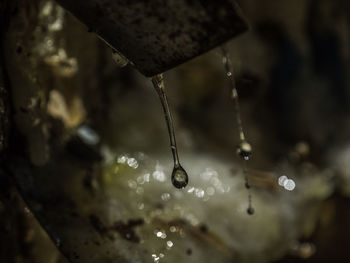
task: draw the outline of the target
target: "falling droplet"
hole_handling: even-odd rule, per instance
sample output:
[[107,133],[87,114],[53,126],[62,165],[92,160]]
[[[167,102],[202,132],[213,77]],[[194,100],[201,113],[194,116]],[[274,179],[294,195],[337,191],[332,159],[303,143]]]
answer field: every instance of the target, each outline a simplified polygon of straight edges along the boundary
[[255,211],[253,207],[248,207],[247,212],[249,215],[253,215]]
[[250,144],[246,141],[244,140],[245,141],[241,141],[237,148],[237,153],[242,159],[246,161],[250,160],[251,154],[252,156],[252,148]]
[[188,176],[186,171],[181,167],[180,163],[177,150],[176,139],[173,125],[173,121],[168,102],[167,97],[165,93],[164,86],[163,74],[159,74],[152,78],[153,85],[159,96],[163,109],[169,134],[170,146],[172,152],[174,164],[174,167],[171,178],[172,183],[176,188],[181,189],[185,188],[188,183]]
[[177,188],[180,189],[182,189],[186,187],[188,183],[188,176],[185,170],[180,166],[178,167],[174,167],[172,174],[171,180],[173,185]]

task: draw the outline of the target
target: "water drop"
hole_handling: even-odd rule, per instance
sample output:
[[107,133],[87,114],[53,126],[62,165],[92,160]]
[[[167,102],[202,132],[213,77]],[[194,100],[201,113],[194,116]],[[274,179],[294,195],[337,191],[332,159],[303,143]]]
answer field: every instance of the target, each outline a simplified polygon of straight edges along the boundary
[[255,211],[253,207],[249,206],[251,207],[248,207],[247,211],[248,215],[253,215]]
[[250,160],[250,158],[252,154],[252,148],[250,144],[246,141],[241,141],[237,148],[237,153],[242,159],[246,161]]
[[179,189],[182,189],[186,187],[188,183],[188,176],[185,170],[181,167],[179,159],[177,150],[176,139],[173,125],[173,121],[168,102],[167,97],[165,93],[164,86],[163,74],[159,74],[152,78],[152,82],[154,87],[158,94],[161,102],[165,117],[168,130],[169,137],[170,143],[170,148],[172,152],[174,164],[174,168],[172,173],[171,180],[174,186]]
[[180,166],[176,167],[174,167],[172,174],[171,180],[174,187],[179,188],[177,189],[182,189],[186,187],[188,183],[188,176],[185,170]]

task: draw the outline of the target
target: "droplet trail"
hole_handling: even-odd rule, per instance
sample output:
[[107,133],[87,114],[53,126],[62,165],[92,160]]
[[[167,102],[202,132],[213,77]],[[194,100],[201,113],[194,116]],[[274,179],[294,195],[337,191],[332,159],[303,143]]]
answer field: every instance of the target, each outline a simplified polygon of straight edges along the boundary
[[233,74],[233,70],[231,62],[228,56],[228,52],[224,46],[221,47],[221,48],[223,56],[223,61],[222,59],[226,72],[226,74],[229,79],[231,87],[231,95],[234,102],[235,111],[236,119],[238,127],[240,139],[242,141],[246,140],[245,139],[245,135],[243,129],[240,111],[239,99],[235,81]]
[[176,188],[181,189],[185,188],[188,183],[188,176],[186,171],[181,167],[180,163],[177,150],[176,139],[173,125],[173,121],[168,102],[164,87],[164,83],[163,74],[159,74],[152,78],[152,83],[158,94],[161,102],[165,117],[168,130],[169,137],[170,143],[170,147],[173,155],[174,167],[171,178],[172,183]]
[[254,214],[254,210],[251,204],[251,195],[250,191],[251,187],[249,180],[246,162],[250,160],[252,153],[252,147],[250,143],[246,141],[242,123],[240,111],[239,98],[233,73],[233,68],[226,49],[223,45],[221,48],[223,57],[222,61],[225,67],[226,72],[226,76],[230,79],[231,92],[231,96],[234,103],[234,108],[239,135],[240,141],[236,151],[237,155],[243,160],[243,172],[245,180],[245,186],[248,191],[248,197],[249,203],[248,207],[247,212],[250,215]]

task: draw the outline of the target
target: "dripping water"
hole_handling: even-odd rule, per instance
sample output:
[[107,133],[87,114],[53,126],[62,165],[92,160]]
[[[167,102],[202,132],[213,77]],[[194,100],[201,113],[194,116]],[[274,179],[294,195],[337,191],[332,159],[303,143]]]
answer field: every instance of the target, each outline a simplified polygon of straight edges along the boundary
[[183,168],[180,163],[178,155],[175,135],[172,116],[170,111],[168,102],[164,87],[163,74],[159,74],[152,78],[152,82],[159,96],[162,106],[164,113],[169,135],[170,143],[170,147],[173,155],[174,167],[172,173],[171,179],[172,183],[176,188],[181,189],[185,188],[188,183],[188,177],[187,173]]
[[223,62],[226,72],[226,74],[230,81],[231,92],[231,96],[234,103],[234,108],[236,119],[239,135],[240,142],[237,148],[237,155],[242,159],[243,163],[243,171],[245,182],[245,186],[248,191],[248,205],[247,212],[250,216],[254,214],[254,208],[252,207],[251,184],[250,186],[246,162],[250,160],[252,153],[252,148],[249,142],[246,141],[241,118],[239,100],[238,94],[235,81],[233,74],[233,70],[231,62],[229,58],[228,53],[226,47],[222,46],[221,49],[223,57]]

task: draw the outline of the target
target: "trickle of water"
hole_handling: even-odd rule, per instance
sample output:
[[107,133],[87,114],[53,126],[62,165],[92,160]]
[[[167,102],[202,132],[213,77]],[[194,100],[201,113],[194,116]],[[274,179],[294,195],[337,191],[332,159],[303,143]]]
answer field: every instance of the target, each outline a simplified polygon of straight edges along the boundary
[[158,94],[161,102],[165,117],[168,130],[169,137],[170,143],[170,147],[173,155],[174,167],[171,178],[172,183],[176,188],[181,189],[185,188],[188,183],[188,176],[186,171],[181,167],[180,163],[177,150],[176,139],[173,125],[173,121],[168,102],[164,87],[164,83],[163,74],[159,74],[152,78],[152,82],[154,87]]
[[250,160],[252,153],[252,148],[250,143],[246,141],[245,136],[243,129],[240,111],[239,98],[233,73],[233,68],[226,49],[223,45],[221,48],[223,56],[222,60],[226,71],[226,74],[230,81],[231,91],[231,95],[234,102],[235,112],[237,125],[239,133],[240,141],[236,152],[239,157],[244,161],[243,166],[243,170],[245,181],[245,186],[248,191],[248,197],[249,203],[247,211],[249,215],[254,215],[254,210],[251,204],[251,195],[250,191],[251,187],[248,176],[246,161]]
[[241,141],[245,141],[245,135],[243,129],[241,118],[239,101],[238,92],[237,92],[235,80],[233,74],[233,70],[231,62],[229,58],[228,53],[225,47],[223,45],[221,48],[223,56],[223,61],[222,59],[226,72],[226,74],[230,81],[232,96],[234,103],[236,119],[237,124],[239,132],[240,139]]

